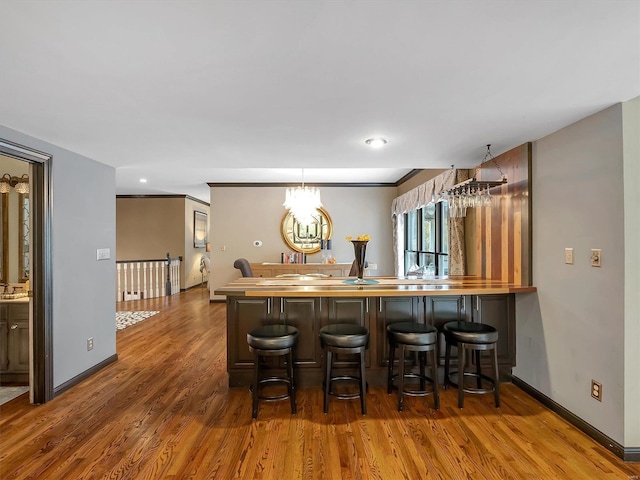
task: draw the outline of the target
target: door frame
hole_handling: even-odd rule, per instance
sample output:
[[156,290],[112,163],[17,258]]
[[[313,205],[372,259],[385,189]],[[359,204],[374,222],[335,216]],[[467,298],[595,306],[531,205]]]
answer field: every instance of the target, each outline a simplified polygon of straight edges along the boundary
[[32,319],[31,326],[32,332],[30,386],[32,394],[31,401],[36,404],[45,403],[54,397],[53,380],[53,325],[52,310],[53,288],[51,239],[52,225],[52,200],[51,171],[52,155],[0,138],[0,154],[31,163],[31,189],[30,193],[31,221],[31,246],[30,285],[33,292],[32,303]]

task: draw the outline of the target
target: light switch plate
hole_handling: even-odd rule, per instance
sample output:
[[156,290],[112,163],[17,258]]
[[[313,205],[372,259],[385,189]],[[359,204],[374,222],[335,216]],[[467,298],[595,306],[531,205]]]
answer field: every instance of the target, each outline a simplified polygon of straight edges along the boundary
[[601,267],[601,256],[602,254],[601,249],[591,249],[591,256],[590,258],[591,266],[596,267]]
[[110,249],[108,248],[104,248],[102,249],[97,249],[97,260],[106,260],[110,259]]
[[574,262],[573,257],[574,249],[572,248],[565,248],[565,264],[573,264]]

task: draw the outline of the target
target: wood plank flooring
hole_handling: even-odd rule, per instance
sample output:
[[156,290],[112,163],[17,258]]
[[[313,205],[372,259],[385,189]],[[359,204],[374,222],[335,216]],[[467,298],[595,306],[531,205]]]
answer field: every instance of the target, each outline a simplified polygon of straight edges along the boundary
[[627,464],[511,384],[502,384],[502,408],[494,409],[491,395],[466,396],[464,410],[458,410],[455,388],[442,393],[440,412],[432,409],[432,398],[406,398],[404,412],[396,412],[396,395],[387,395],[385,387],[371,387],[368,396],[368,416],[359,414],[359,400],[332,400],[329,414],[323,414],[320,388],[299,389],[297,415],[290,414],[288,401],[261,404],[258,421],[251,421],[251,396],[246,388],[227,388],[224,304],[209,304],[206,288],[197,288],[173,297],[118,304],[122,310],[160,310],[159,314],[117,333],[118,361],[43,406],[29,405],[25,395],[0,407],[0,479],[278,479],[447,479],[639,479],[640,464]]

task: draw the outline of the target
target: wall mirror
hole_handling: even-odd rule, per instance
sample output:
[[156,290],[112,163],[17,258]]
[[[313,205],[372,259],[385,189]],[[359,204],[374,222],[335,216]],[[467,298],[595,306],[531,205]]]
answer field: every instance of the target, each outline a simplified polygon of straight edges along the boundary
[[321,240],[327,240],[331,238],[332,228],[332,222],[328,213],[322,208],[316,209],[317,215],[314,215],[314,222],[308,225],[303,225],[296,221],[289,211],[284,216],[281,223],[281,233],[284,241],[291,250],[308,254],[320,252]]

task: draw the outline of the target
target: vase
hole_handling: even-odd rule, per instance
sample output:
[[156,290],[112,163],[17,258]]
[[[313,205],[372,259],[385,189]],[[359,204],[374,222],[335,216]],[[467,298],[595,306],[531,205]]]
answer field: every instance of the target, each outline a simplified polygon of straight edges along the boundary
[[352,240],[353,246],[354,246],[355,260],[357,270],[357,274],[358,282],[365,282],[363,280],[365,264],[366,248],[368,241],[358,240]]

